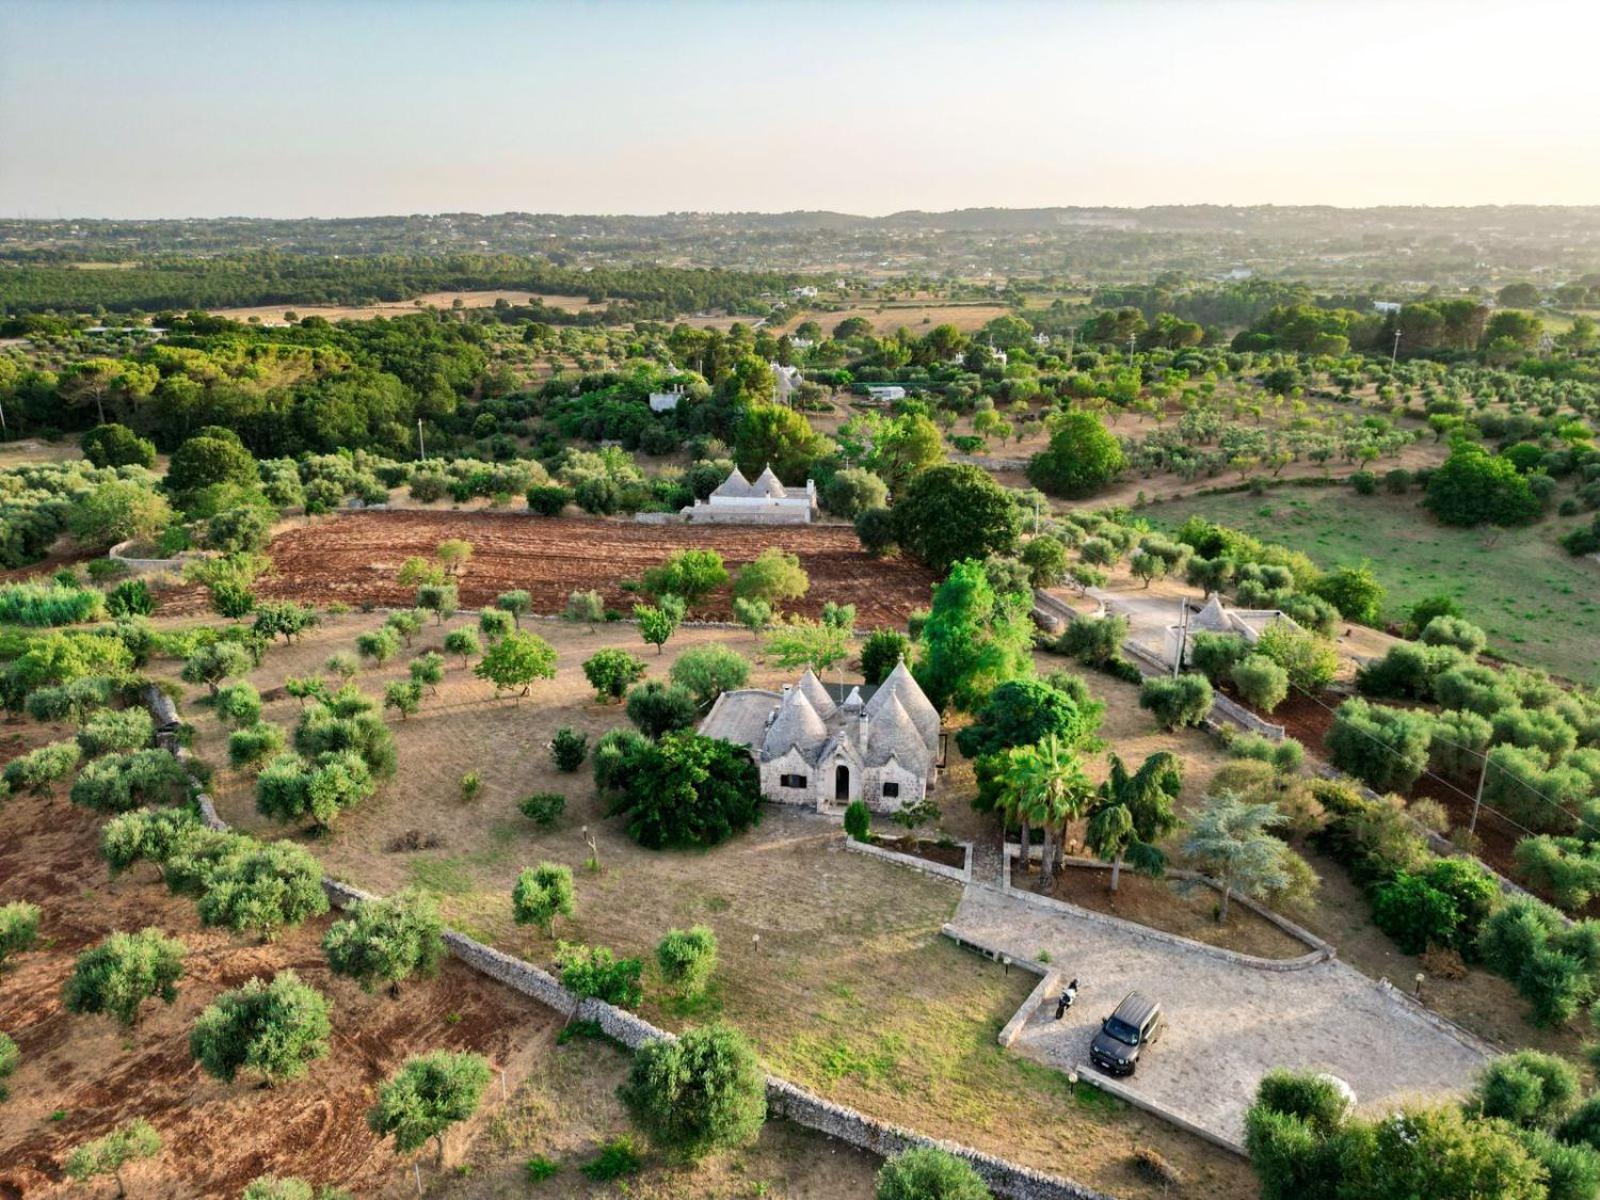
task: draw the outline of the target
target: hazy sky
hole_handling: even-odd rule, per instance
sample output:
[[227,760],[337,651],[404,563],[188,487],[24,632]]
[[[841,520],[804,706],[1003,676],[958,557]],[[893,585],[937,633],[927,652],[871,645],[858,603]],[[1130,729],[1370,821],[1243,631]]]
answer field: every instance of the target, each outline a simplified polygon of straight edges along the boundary
[[1600,203],[1600,78],[1593,66],[1600,7],[1586,0],[1501,2],[1112,0],[1063,2],[596,0],[592,2],[305,0],[0,0],[0,214],[34,216],[325,216],[458,210],[592,212],[832,209],[860,213],[989,205],[1217,203]]

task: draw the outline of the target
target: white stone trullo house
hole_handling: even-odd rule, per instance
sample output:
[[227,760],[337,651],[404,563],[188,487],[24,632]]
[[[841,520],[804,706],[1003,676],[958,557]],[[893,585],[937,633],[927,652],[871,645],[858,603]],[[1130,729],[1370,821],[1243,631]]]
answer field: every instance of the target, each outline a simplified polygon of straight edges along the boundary
[[860,799],[872,810],[889,813],[921,801],[936,785],[941,749],[940,716],[902,661],[876,689],[856,687],[839,704],[811,670],[779,692],[763,689],[741,689],[721,694],[700,727],[700,733],[748,747],[758,767],[762,794],[771,801],[825,809]]
[[819,513],[815,483],[809,479],[802,488],[784,486],[768,465],[754,482],[747,481],[737,467],[708,497],[680,510],[680,515],[690,522],[703,523],[785,524],[811,523]]

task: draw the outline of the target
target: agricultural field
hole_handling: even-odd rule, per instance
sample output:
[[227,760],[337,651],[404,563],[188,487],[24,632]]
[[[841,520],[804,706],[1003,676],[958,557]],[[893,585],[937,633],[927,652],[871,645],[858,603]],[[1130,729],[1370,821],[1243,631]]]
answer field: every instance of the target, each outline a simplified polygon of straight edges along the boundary
[[[578,667],[583,658],[608,645],[643,651],[652,678],[661,677],[684,649],[721,640],[749,655],[756,642],[726,631],[682,629],[656,657],[629,626],[603,626],[596,632],[555,622],[524,622],[558,649],[558,673],[523,700],[493,700],[490,688],[452,660],[444,682],[414,717],[392,720],[400,768],[375,798],[343,815],[331,835],[311,844],[331,874],[380,893],[415,884],[439,894],[452,925],[538,963],[549,963],[556,943],[510,921],[509,890],[520,869],[547,859],[572,865],[577,889],[576,915],[556,923],[555,938],[604,945],[647,960],[665,928],[705,922],[717,932],[719,969],[709,998],[687,1004],[672,997],[648,965],[642,1015],[671,1029],[721,1016],[749,1033],[768,1069],[874,1115],[1000,1154],[1130,1198],[1160,1195],[1129,1164],[1132,1147],[1153,1146],[1209,1196],[1249,1196],[1248,1174],[1240,1161],[1056,1073],[1002,1052],[994,1039],[1037,980],[958,949],[938,932],[960,899],[960,887],[843,851],[837,823],[815,815],[767,805],[759,827],[707,852],[659,852],[640,849],[602,809],[585,766],[574,776],[553,769],[547,747],[557,727],[568,724],[590,738],[627,722],[620,706],[599,704]],[[284,678],[309,673],[381,618],[354,614],[330,619],[292,646],[278,646],[251,677],[267,701],[264,718],[292,725],[299,706],[281,690]],[[1218,756],[1198,734],[1159,735],[1123,684],[1105,726],[1129,756],[1159,745],[1180,745],[1197,764],[1186,794],[1196,801]],[[958,760],[940,785],[943,825],[957,837],[980,836],[987,826],[971,809],[972,768]],[[224,818],[264,837],[283,834],[254,811],[251,780],[222,767],[211,787]],[[198,756],[216,765],[226,762],[225,731],[200,704],[189,705]],[[517,800],[536,790],[561,792],[567,808],[553,829],[543,831],[518,813]],[[374,696],[407,670],[395,663],[361,672],[357,684]],[[464,619],[425,627],[405,656],[436,646]],[[774,687],[794,674],[758,665],[753,684]],[[461,799],[461,777],[475,769],[482,789],[470,802]],[[601,871],[583,870],[593,836]]]
[[1571,557],[1557,542],[1564,533],[1588,519],[1551,517],[1525,528],[1493,533],[1440,526],[1422,509],[1417,494],[1360,496],[1347,487],[1315,488],[1286,487],[1258,496],[1247,493],[1190,497],[1149,506],[1138,513],[1160,527],[1174,528],[1192,514],[1304,551],[1326,569],[1368,561],[1388,591],[1386,617],[1396,620],[1409,603],[1440,592],[1457,597],[1469,618],[1488,632],[1492,648],[1509,659],[1542,667],[1586,684],[1600,683],[1600,564],[1587,557]]
[[[470,1199],[518,1193],[526,1159],[540,1153],[562,1167],[540,1192],[565,1199],[593,1194],[577,1168],[629,1125],[614,1092],[626,1071],[626,1055],[590,1040],[561,1041],[559,1016],[448,959],[434,978],[411,981],[397,997],[368,993],[329,972],[319,944],[330,919],[312,922],[266,944],[199,927],[191,902],[169,895],[147,866],[108,884],[98,853],[98,820],[57,798],[26,797],[11,802],[0,852],[0,900],[28,899],[43,908],[42,948],[21,957],[0,982],[0,1027],[15,1035],[24,1055],[8,1102],[0,1105],[0,1193],[8,1197],[77,1195],[60,1168],[68,1149],[131,1116],[144,1116],[163,1134],[164,1154],[127,1170],[130,1195],[233,1196],[252,1178],[267,1172],[341,1184],[366,1197],[415,1195],[409,1166],[367,1130],[364,1118],[374,1087],[410,1053],[441,1048],[477,1050],[506,1074],[505,1098],[495,1084],[483,1111],[447,1138],[448,1177],[424,1166],[427,1190]],[[333,1051],[304,1077],[265,1091],[244,1080],[228,1085],[201,1074],[188,1053],[187,1034],[197,1014],[222,991],[287,967],[332,999],[336,1017]],[[633,1196],[729,1194],[764,1182],[775,1197],[866,1196],[877,1160],[782,1122],[772,1122],[752,1147],[694,1169],[652,1164],[628,1182]],[[112,931],[154,926],[185,940],[189,953],[175,1006],[152,1005],[134,1030],[124,1032],[108,1017],[74,1016],[61,1009],[60,989],[75,954]],[[49,730],[32,726],[25,737],[7,734],[4,758]]]
[[[460,583],[462,603],[472,606],[487,603],[502,591],[516,587],[530,592],[535,613],[559,613],[573,590],[598,590],[609,607],[626,613],[639,598],[620,587],[679,548],[709,548],[720,552],[731,571],[772,546],[797,555],[812,581],[808,595],[789,606],[795,612],[816,617],[825,601],[856,604],[861,626],[902,625],[909,613],[927,604],[934,575],[918,565],[866,556],[849,525],[790,527],[651,525],[590,518],[541,519],[522,513],[474,513],[465,525],[459,513],[414,509],[397,512],[373,512],[318,519],[279,534],[267,548],[276,569],[263,584],[262,594],[317,604],[394,605],[409,603],[414,590],[396,583],[395,574],[408,556],[430,556],[441,540],[466,534],[474,546],[473,564]],[[696,606],[692,617],[732,621],[731,594],[725,586]],[[204,599],[197,590],[170,593],[163,612],[200,611]]]

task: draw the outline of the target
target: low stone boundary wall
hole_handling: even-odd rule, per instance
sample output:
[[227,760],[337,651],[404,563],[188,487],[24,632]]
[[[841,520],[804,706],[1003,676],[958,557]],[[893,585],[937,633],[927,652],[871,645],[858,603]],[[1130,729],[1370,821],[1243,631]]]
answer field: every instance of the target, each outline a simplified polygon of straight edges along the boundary
[[781,1079],[769,1077],[767,1083],[769,1116],[780,1116],[886,1158],[909,1148],[938,1147],[967,1160],[995,1194],[1013,1200],[1109,1200],[1113,1198],[1063,1178],[1027,1168],[959,1144],[938,1141],[880,1121],[843,1106],[836,1105]]
[[1053,995],[1061,985],[1062,971],[1053,969],[1046,972],[1018,1010],[1001,1030],[998,1036],[998,1044],[1008,1049],[1020,1035],[1035,1011]]
[[973,849],[971,843],[959,843],[965,850],[965,863],[961,869],[912,855],[861,842],[846,834],[845,839],[846,850],[875,857],[928,874],[966,884],[971,881],[972,858]]
[[182,557],[166,558],[162,559],[129,557],[124,552],[134,543],[131,539],[112,546],[107,552],[107,558],[120,564],[131,573],[136,574],[171,572],[181,571],[185,561]]
[[[1142,939],[1179,947],[1250,969],[1277,972],[1301,970],[1336,957],[1333,946],[1247,897],[1234,894],[1231,903],[1240,904],[1311,948],[1306,954],[1290,959],[1268,959],[1208,944],[1014,887],[1011,883],[1011,862],[1014,853],[1020,853],[1020,847],[1007,843],[1003,852],[1002,892],[1033,906],[1064,913]],[[1194,880],[1220,892],[1220,886],[1205,876],[1189,871],[1171,870],[1169,876]],[[1065,856],[1062,861],[1074,869],[1089,867],[1110,869],[1098,861]]]
[[1143,1111],[1151,1113],[1166,1122],[1225,1150],[1248,1159],[1248,1150],[1244,1145],[1215,1132],[1129,1087],[1121,1081],[1102,1073],[1085,1063],[1077,1072],[1078,1079]]
[[1213,692],[1213,706],[1211,714],[1213,719],[1219,712],[1230,720],[1250,731],[1266,737],[1275,742],[1282,742],[1286,736],[1286,728],[1282,725],[1268,722],[1252,711],[1219,692]]

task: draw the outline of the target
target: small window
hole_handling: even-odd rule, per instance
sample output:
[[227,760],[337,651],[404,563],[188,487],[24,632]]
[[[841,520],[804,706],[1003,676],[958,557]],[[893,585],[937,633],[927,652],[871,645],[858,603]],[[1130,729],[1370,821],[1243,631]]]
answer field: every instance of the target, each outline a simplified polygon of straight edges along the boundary
[[885,782],[882,786],[882,796],[887,799],[899,798],[900,788],[898,782]]
[[791,789],[805,789],[808,785],[807,776],[795,774],[784,774],[780,776],[780,786]]

